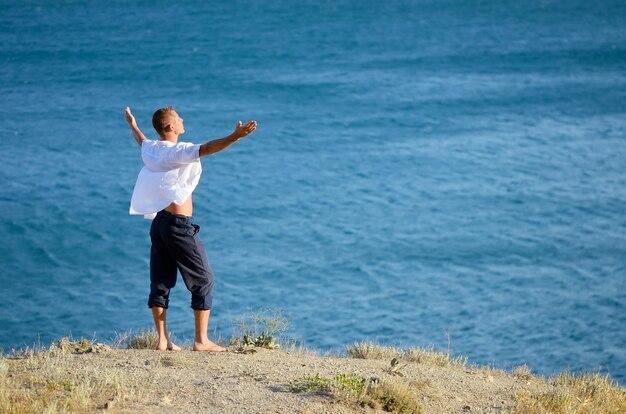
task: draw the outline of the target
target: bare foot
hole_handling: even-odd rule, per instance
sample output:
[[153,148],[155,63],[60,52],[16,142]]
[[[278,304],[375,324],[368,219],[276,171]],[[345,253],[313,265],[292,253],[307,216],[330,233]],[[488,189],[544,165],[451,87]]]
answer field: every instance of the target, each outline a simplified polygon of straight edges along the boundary
[[160,351],[167,351],[165,350],[172,351],[181,351],[181,348],[172,342],[171,339],[167,338],[166,337],[166,341],[161,341],[159,338],[159,340],[155,349],[155,350]]
[[192,350],[195,351],[220,352],[224,352],[228,350],[227,349],[222,347],[215,343],[209,340],[205,341],[207,342],[199,342],[195,341]]

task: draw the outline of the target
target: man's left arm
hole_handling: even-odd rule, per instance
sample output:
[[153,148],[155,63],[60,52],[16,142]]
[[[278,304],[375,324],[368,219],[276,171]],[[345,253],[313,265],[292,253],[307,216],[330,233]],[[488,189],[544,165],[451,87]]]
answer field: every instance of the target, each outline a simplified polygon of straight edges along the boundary
[[201,157],[218,152],[226,148],[241,138],[242,138],[253,132],[257,126],[257,121],[252,120],[244,125],[239,121],[238,121],[233,132],[224,138],[212,140],[200,145],[198,157]]
[[124,111],[126,119],[133,133],[135,139],[138,145],[142,146],[143,141],[147,139],[138,127],[135,118],[131,112],[130,108],[126,107]]

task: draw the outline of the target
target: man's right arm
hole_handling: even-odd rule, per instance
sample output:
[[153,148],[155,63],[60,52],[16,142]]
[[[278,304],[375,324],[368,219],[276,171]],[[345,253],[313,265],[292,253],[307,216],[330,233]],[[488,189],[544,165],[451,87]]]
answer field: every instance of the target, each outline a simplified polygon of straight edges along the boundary
[[223,138],[209,141],[201,145],[199,149],[199,157],[201,157],[218,152],[226,148],[241,138],[246,136],[255,130],[257,125],[256,121],[253,120],[244,125],[240,121],[236,124],[235,129],[231,134]]
[[138,145],[142,146],[143,141],[147,139],[138,127],[135,119],[129,107],[126,107],[124,113],[125,111],[125,117],[133,133],[135,139]]

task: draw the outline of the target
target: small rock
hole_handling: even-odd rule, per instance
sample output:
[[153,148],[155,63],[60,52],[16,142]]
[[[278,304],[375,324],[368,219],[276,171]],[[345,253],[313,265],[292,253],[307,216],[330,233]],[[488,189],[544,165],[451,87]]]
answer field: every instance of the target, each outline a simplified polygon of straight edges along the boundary
[[99,343],[95,343],[92,347],[92,352],[96,353],[105,352],[111,351],[112,349],[111,347],[105,344]]
[[462,407],[462,409],[464,412],[468,412],[471,411],[471,407],[468,405],[466,405]]

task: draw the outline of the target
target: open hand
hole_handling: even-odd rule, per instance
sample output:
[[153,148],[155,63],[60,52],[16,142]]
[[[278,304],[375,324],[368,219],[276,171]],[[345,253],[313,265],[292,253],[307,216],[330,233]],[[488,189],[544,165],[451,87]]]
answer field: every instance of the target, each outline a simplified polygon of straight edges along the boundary
[[124,112],[126,120],[129,124],[132,127],[136,127],[137,125],[135,118],[131,112],[131,110],[129,106],[125,107]]
[[255,130],[257,126],[257,122],[254,120],[250,120],[247,124],[243,125],[241,121],[238,121],[235,127],[234,133],[232,134],[238,138],[241,138],[246,136],[251,133]]

